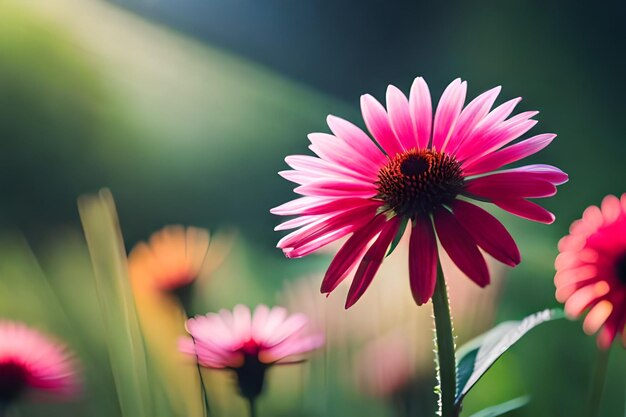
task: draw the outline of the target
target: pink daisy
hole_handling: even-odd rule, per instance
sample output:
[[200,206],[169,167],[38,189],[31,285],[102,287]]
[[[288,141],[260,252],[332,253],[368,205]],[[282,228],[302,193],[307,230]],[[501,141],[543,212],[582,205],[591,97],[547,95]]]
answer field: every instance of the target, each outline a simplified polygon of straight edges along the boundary
[[309,334],[305,333],[308,322],[307,317],[301,314],[288,315],[286,309],[279,307],[268,308],[265,304],[257,306],[253,315],[248,307],[238,304],[233,311],[226,310],[189,319],[185,325],[192,338],[181,339],[179,346],[180,350],[197,358],[199,365],[210,368],[230,369],[236,372],[242,397],[254,398],[262,392],[265,371],[272,365],[300,362],[303,355],[320,347],[325,340],[321,334]]
[[361,97],[363,119],[376,143],[358,127],[343,119],[329,115],[327,122],[333,134],[313,133],[309,135],[311,149],[317,156],[290,155],[285,161],[294,169],[279,173],[285,178],[300,185],[293,191],[304,196],[273,209],[272,213],[297,217],[278,226],[277,230],[299,228],[279,241],[278,245],[290,259],[305,256],[330,243],[351,234],[331,263],[322,282],[321,293],[332,292],[356,266],[356,271],[346,302],[346,308],[352,306],[368,288],[396,235],[405,231],[405,220],[411,223],[409,266],[410,285],[414,299],[420,305],[428,301],[434,293],[437,270],[437,238],[454,263],[473,281],[484,288],[490,281],[489,272],[480,248],[501,262],[513,266],[520,262],[520,254],[514,241],[502,224],[486,211],[467,200],[477,200],[491,203],[515,215],[538,222],[551,223],[554,219],[553,214],[527,199],[548,197],[556,194],[556,186],[567,181],[567,175],[554,166],[534,165],[494,171],[544,149],[554,138],[555,134],[541,134],[506,147],[535,126],[535,111],[524,112],[509,118],[520,98],[513,99],[491,110],[500,90],[500,86],[485,92],[465,106],[466,82],[456,79],[444,91],[433,118],[429,89],[421,77],[414,81],[408,100],[399,89],[390,85],[387,91],[387,110],[369,94]]
[[40,333],[21,324],[9,321],[0,321],[0,410],[30,391],[45,393],[57,398],[67,398],[78,392],[79,384],[75,364],[65,346],[49,339]]
[[565,304],[565,312],[572,318],[580,316],[585,310],[589,311],[583,323],[583,329],[588,335],[600,331],[597,344],[604,349],[608,348],[619,333],[622,337],[622,344],[626,347],[626,334],[624,330],[626,323],[626,194],[622,194],[621,199],[611,195],[604,198],[600,207],[590,206],[585,210],[581,219],[574,222],[570,228],[570,234],[561,239],[559,246],[560,253],[555,261],[556,273],[555,279],[557,300]]

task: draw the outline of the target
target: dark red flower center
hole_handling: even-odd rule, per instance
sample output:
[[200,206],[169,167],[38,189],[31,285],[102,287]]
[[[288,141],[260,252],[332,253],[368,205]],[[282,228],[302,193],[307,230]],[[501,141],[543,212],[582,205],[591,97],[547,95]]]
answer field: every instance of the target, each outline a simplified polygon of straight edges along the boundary
[[260,348],[259,344],[253,339],[251,339],[246,342],[243,345],[241,349],[245,355],[253,356],[257,356],[259,352]]
[[451,204],[463,188],[464,180],[460,163],[453,156],[433,150],[421,150],[411,149],[395,156],[379,171],[377,185],[378,197],[386,203],[387,208],[404,217],[413,218],[430,214],[438,207]]
[[263,390],[265,374],[269,365],[261,362],[258,355],[261,347],[254,339],[250,339],[242,345],[241,350],[244,355],[244,363],[239,367],[234,369],[237,376],[238,383],[240,394],[244,397],[250,399],[256,398]]
[[626,252],[618,256],[618,257],[615,264],[615,271],[618,279],[622,284],[626,286]]
[[28,375],[23,366],[11,361],[11,362],[0,363],[0,403],[7,404],[17,399],[22,394],[26,387]]

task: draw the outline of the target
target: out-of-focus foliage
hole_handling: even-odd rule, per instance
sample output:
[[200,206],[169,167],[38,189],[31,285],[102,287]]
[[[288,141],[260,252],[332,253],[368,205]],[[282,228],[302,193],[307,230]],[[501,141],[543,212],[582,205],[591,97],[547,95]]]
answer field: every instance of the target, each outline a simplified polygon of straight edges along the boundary
[[[74,221],[74,201],[77,195],[107,185],[114,191],[122,208],[120,214],[128,238],[133,241],[168,221],[174,223],[183,218],[193,224],[235,224],[270,237],[273,220],[267,210],[284,196],[289,187],[279,182],[276,173],[282,166],[282,154],[304,149],[304,132],[318,129],[326,114],[344,106],[279,77],[251,63],[206,46],[96,0],[55,0],[48,2],[8,1],[0,5],[0,128],[2,139],[0,177],[12,179],[3,182],[2,221],[6,224],[17,224],[31,234],[52,222]],[[159,210],[147,210],[146,203],[155,208]]]

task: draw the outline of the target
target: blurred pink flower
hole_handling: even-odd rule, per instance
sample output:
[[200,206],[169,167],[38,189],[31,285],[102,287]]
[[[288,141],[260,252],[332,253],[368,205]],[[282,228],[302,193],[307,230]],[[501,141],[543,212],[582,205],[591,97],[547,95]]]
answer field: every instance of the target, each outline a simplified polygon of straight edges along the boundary
[[70,398],[79,391],[80,385],[74,361],[64,345],[49,339],[39,332],[19,323],[8,321],[0,321],[0,409],[27,393],[31,391],[47,394],[57,399]]
[[584,212],[582,218],[574,222],[570,228],[570,234],[561,239],[559,246],[560,253],[555,261],[556,273],[555,279],[557,300],[565,303],[565,312],[571,317],[579,317],[585,310],[589,310],[583,324],[584,331],[590,335],[600,330],[597,343],[602,349],[607,349],[619,333],[622,337],[622,344],[626,347],[626,333],[624,329],[626,322],[626,194],[622,194],[621,199],[611,195],[604,198],[600,207],[590,206]]
[[415,376],[416,360],[416,347],[407,336],[407,332],[398,330],[375,339],[366,344],[353,358],[355,378],[358,387],[367,394],[378,397],[390,397],[396,392],[404,389],[411,379]]
[[472,281],[484,288],[490,281],[489,271],[479,247],[501,262],[513,266],[520,262],[520,254],[512,237],[497,219],[481,208],[459,197],[490,202],[511,213],[537,222],[552,223],[554,215],[527,199],[548,197],[556,194],[556,186],[567,181],[567,175],[557,168],[547,165],[532,165],[492,172],[544,149],[554,138],[554,134],[541,134],[506,147],[533,127],[537,121],[530,119],[538,112],[524,112],[507,119],[520,99],[513,99],[490,111],[500,91],[500,86],[481,94],[463,109],[467,85],[459,79],[453,81],[443,93],[433,119],[429,89],[422,78],[416,78],[408,98],[393,85],[387,89],[387,110],[369,94],[361,97],[361,107],[365,123],[379,146],[362,130],[349,122],[331,115],[326,120],[333,134],[310,133],[311,149],[318,157],[297,155],[287,157],[286,161],[294,170],[280,172],[285,178],[300,185],[295,190],[302,197],[270,210],[275,214],[299,216],[278,226],[277,230],[299,228],[280,240],[278,245],[288,257],[295,258],[307,255],[334,241],[351,234],[331,263],[322,282],[321,293],[331,293],[354,268],[357,269],[344,307],[349,308],[361,297],[371,283],[396,235],[404,232],[403,221],[410,221],[409,278],[414,300],[420,305],[428,301],[434,292],[437,270],[437,237],[452,260]]
[[254,398],[261,392],[266,369],[275,364],[285,364],[299,362],[304,355],[322,346],[325,338],[320,334],[305,334],[308,318],[302,314],[287,315],[287,310],[281,307],[268,308],[265,304],[257,306],[253,315],[247,306],[237,304],[233,311],[226,310],[189,319],[185,325],[192,338],[182,338],[179,343],[179,349],[184,353],[195,356],[202,367],[222,369],[226,368],[234,370],[237,374],[242,395],[248,398]]

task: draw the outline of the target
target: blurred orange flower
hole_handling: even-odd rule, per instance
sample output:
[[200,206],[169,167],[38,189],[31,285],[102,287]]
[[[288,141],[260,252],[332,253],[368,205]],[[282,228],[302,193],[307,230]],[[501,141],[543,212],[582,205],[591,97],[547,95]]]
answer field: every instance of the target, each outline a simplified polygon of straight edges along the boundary
[[152,234],[148,242],[139,242],[131,251],[128,260],[131,279],[136,282],[146,284],[163,291],[176,291],[191,284],[200,274],[209,249],[210,235],[207,230],[193,227],[173,226],[168,226]]
[[167,226],[152,234],[147,242],[140,242],[133,248],[128,258],[128,266],[138,314],[149,353],[155,358],[155,363],[161,378],[170,381],[168,394],[171,402],[178,415],[202,415],[203,403],[200,395],[200,380],[195,366],[184,366],[182,354],[176,350],[176,344],[179,337],[185,334],[184,323],[190,310],[190,301],[195,283],[203,283],[202,278],[207,276],[219,267],[229,252],[232,244],[232,235],[211,236],[208,230],[193,227]]

